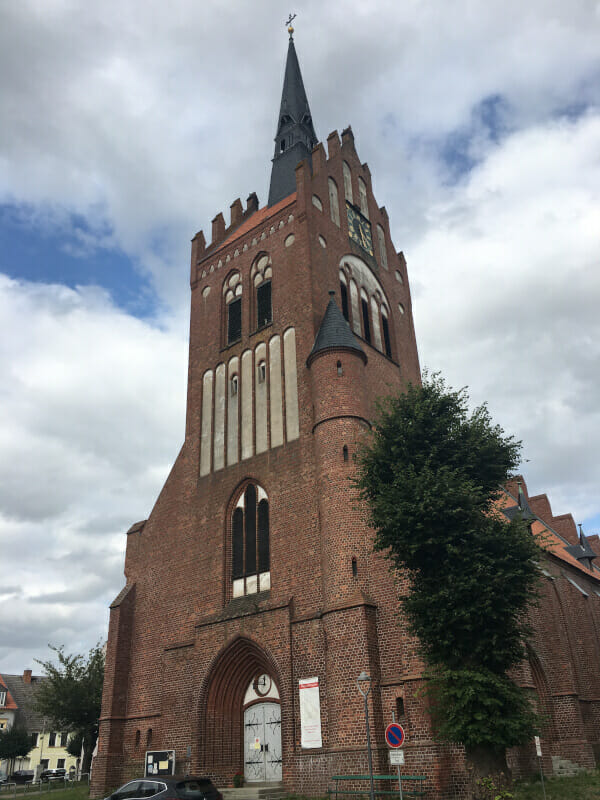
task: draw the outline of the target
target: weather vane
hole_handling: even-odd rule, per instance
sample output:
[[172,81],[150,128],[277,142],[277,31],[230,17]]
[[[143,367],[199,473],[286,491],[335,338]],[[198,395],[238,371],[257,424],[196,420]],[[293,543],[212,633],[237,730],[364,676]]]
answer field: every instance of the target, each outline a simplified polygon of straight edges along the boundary
[[291,24],[296,17],[298,15],[294,14],[290,14],[288,19],[285,24],[288,26],[288,32],[290,35],[290,40],[292,37],[293,32],[294,34],[294,29]]

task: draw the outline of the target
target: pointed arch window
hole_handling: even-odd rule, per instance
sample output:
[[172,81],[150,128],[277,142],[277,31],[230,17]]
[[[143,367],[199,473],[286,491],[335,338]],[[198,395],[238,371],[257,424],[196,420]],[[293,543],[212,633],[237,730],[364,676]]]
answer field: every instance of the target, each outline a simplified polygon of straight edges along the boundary
[[231,553],[233,597],[237,597],[264,591],[270,588],[270,551],[269,504],[266,492],[259,486],[250,482],[241,493],[232,514],[231,523]]
[[351,171],[349,166],[347,162],[343,160],[343,169],[344,189],[344,193],[345,199],[352,203],[353,203],[352,180]]
[[241,339],[242,333],[242,290],[241,277],[238,271],[230,275],[225,282],[223,290],[225,305],[225,336],[227,345],[233,344]]
[[251,271],[251,280],[255,290],[254,307],[255,328],[257,330],[271,324],[273,319],[272,306],[272,268],[268,254],[261,254],[254,261]]
[[385,236],[383,228],[378,223],[377,228],[377,234],[379,249],[381,265],[386,271],[388,268],[387,252],[385,240]]
[[363,328],[363,337],[367,343],[371,344],[371,329],[369,315],[369,303],[365,292],[361,290],[361,308]]
[[384,348],[385,353],[388,358],[392,358],[392,354],[390,332],[387,311],[383,305],[381,311],[382,328]]
[[348,289],[346,281],[346,277],[344,273],[340,270],[340,291],[342,310],[343,315],[345,319],[349,322],[349,310]]
[[337,186],[334,180],[330,177],[328,180],[329,202],[330,206],[330,215],[333,222],[339,227],[340,225],[339,203]]
[[363,179],[360,177],[358,178],[359,196],[359,202],[361,211],[364,216],[369,220],[369,214],[367,194],[367,190],[366,185]]

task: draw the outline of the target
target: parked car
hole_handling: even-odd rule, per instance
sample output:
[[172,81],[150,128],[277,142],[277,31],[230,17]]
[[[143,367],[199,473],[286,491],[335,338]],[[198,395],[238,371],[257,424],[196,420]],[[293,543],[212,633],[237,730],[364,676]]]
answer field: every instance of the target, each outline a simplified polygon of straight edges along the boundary
[[40,781],[45,782],[60,780],[64,781],[67,775],[67,772],[65,768],[57,768],[53,769],[46,769],[40,773]]
[[158,800],[223,800],[223,796],[217,789],[209,778],[194,776],[155,776],[128,782],[106,798],[106,800],[134,800],[152,797]]
[[9,780],[8,779],[7,773],[1,770],[0,771],[0,784],[5,783]]
[[32,782],[35,774],[33,770],[16,770],[10,777],[10,781],[17,783],[25,783]]

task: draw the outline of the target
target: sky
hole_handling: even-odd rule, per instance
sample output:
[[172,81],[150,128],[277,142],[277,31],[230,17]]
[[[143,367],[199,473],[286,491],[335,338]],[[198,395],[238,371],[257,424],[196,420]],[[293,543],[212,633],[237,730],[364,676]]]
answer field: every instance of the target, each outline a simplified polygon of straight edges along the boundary
[[494,421],[523,442],[523,471],[530,494],[548,493],[554,514],[572,513],[587,533],[600,533],[600,48],[600,3],[593,0],[454,0],[419,0],[327,3],[299,0],[292,9],[272,1],[104,0],[5,0],[0,3],[0,605],[0,673],[19,673],[52,656],[47,644],[64,645],[68,653],[85,652],[107,636],[108,606],[123,586],[125,530],[148,516],[184,438],[191,238],[202,228],[209,237],[212,217],[255,190],[265,204],[288,38],[284,25],[289,11],[297,12],[295,41],[318,138],[352,124],[359,155],[371,168],[376,199],[389,213],[394,246],[406,254],[421,366],[442,373],[453,388],[467,387],[474,406],[487,400]]

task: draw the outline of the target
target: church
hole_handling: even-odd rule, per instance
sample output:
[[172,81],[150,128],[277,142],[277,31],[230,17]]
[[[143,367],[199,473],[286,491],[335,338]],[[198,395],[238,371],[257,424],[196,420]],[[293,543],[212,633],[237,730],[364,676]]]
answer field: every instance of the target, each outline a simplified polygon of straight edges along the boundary
[[[166,752],[177,773],[208,774],[219,787],[231,786],[236,774],[249,784],[278,786],[291,793],[323,796],[332,774],[367,773],[364,703],[356,679],[367,673],[374,772],[390,773],[385,727],[394,719],[405,727],[405,773],[426,776],[427,798],[465,797],[466,776],[462,747],[434,741],[425,699],[418,694],[424,666],[397,608],[406,580],[391,573],[385,558],[372,552],[372,535],[352,483],[353,457],[374,416],[376,398],[421,380],[406,260],[393,244],[387,210],[376,201],[369,167],[360,160],[351,128],[329,134],[325,144],[317,139],[290,26],[268,201],[262,208],[255,193],[213,217],[210,241],[197,232],[191,247],[191,312],[185,441],[150,516],[127,531],[126,585],[111,605],[105,680],[98,749],[94,764],[92,797],[157,767],[149,753]],[[531,612],[534,632],[516,681],[530,690],[549,717],[542,741],[544,771],[593,767],[600,756],[600,571],[594,566],[599,538],[577,533],[571,516],[554,517],[546,496],[528,497],[524,483],[506,486],[506,515],[520,510],[547,533],[542,604]],[[515,775],[537,769],[535,745],[508,753]]]

